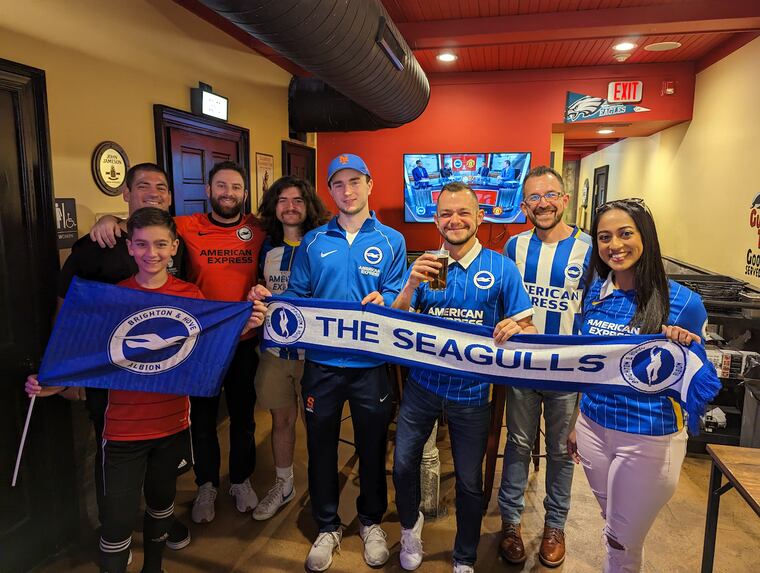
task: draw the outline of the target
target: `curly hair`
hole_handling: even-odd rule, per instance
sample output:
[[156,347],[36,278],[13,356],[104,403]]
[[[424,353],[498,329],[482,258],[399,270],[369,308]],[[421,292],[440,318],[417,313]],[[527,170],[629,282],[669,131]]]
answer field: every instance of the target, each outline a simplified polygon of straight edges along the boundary
[[278,245],[284,243],[284,233],[282,223],[276,218],[276,207],[280,194],[286,189],[292,187],[298,188],[306,206],[306,217],[302,225],[302,232],[304,233],[324,224],[331,219],[332,215],[317,195],[312,184],[305,180],[291,176],[284,176],[273,182],[264,194],[257,214],[262,228],[269,236],[273,244]]

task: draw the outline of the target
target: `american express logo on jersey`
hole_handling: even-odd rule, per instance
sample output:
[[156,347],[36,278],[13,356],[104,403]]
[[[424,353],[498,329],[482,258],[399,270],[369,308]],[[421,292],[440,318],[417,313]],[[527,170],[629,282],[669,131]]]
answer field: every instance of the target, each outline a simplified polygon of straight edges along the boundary
[[438,307],[433,307],[428,310],[427,314],[443,318],[474,324],[483,324],[484,318],[484,311],[464,308]]
[[581,289],[575,288],[570,289],[561,287],[550,287],[540,286],[533,283],[525,283],[526,289],[534,307],[544,308],[550,310],[566,311],[572,308],[576,310],[580,308],[583,292]]

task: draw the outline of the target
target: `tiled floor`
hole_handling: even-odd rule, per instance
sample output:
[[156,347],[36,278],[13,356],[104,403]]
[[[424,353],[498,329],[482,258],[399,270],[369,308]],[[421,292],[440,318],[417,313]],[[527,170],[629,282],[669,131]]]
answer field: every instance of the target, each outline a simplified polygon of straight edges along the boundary
[[[295,499],[268,522],[255,522],[250,516],[237,513],[223,485],[217,503],[216,521],[202,525],[190,524],[189,511],[194,495],[193,473],[185,474],[178,485],[177,513],[181,520],[191,525],[193,543],[177,553],[167,550],[164,562],[166,573],[231,572],[304,572],[303,563],[315,533],[306,486],[306,459],[304,430],[299,424],[295,471],[297,494]],[[704,530],[709,460],[690,457],[685,462],[677,493],[660,514],[647,540],[644,571],[648,573],[690,573],[699,571]],[[748,573],[760,570],[760,521],[734,490],[722,497],[714,572]],[[476,571],[510,573],[548,571],[536,558],[543,522],[544,464],[537,473],[531,472],[523,522],[523,534],[530,557],[522,567],[507,565],[497,557],[500,524],[495,491],[483,525]],[[588,486],[581,468],[577,466],[573,488],[573,503],[566,531],[569,552],[565,563],[555,571],[567,573],[601,572],[603,550],[600,543],[602,523],[597,504]],[[448,440],[440,433],[438,445],[441,451],[442,501],[446,515],[426,524],[423,534],[426,556],[419,572],[449,572],[455,524],[453,506],[453,471]],[[357,573],[371,570],[363,561],[354,504],[357,493],[357,462],[351,446],[341,443],[340,464],[345,483],[342,492],[340,514],[347,527],[340,554],[336,554],[330,572]],[[270,424],[268,412],[256,411],[259,462],[254,478],[254,487],[261,496],[274,480],[269,444]],[[95,539],[41,569],[40,573],[95,572]],[[388,473],[390,505],[385,524],[392,556],[381,570],[398,572],[399,526],[393,503],[392,481]],[[128,570],[138,572],[142,560],[140,533],[135,533],[133,546],[134,561]],[[351,440],[351,424],[349,420],[343,424],[343,438]],[[388,465],[390,470],[392,454],[389,450]],[[501,474],[497,469],[496,488]]]

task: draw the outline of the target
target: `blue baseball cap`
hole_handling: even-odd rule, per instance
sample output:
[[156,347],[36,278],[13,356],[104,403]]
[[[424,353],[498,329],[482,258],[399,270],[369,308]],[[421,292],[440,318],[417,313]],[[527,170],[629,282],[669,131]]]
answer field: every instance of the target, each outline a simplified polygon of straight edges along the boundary
[[334,174],[339,171],[345,169],[353,169],[363,174],[371,177],[369,170],[366,164],[359,156],[352,154],[340,154],[331,161],[328,167],[327,182],[328,180],[328,186]]

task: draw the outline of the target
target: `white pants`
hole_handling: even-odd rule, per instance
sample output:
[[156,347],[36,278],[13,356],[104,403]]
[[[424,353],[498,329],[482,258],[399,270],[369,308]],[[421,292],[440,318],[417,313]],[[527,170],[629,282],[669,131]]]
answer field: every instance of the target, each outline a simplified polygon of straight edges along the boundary
[[[580,414],[576,424],[578,451],[590,486],[600,505],[602,516],[605,520],[604,539],[607,551],[603,572],[608,573],[636,573],[641,570],[644,540],[661,508],[668,502],[675,492],[686,451],[687,434],[685,429],[673,434],[661,436],[648,436],[607,429]],[[623,549],[616,548],[609,543],[610,539]]]

